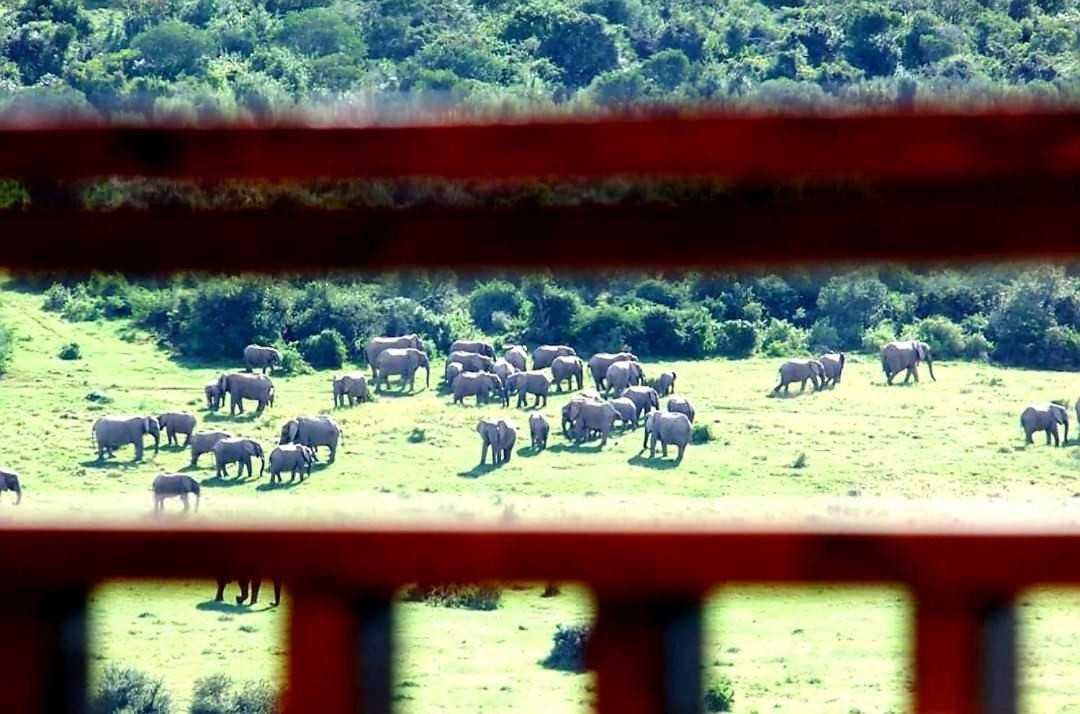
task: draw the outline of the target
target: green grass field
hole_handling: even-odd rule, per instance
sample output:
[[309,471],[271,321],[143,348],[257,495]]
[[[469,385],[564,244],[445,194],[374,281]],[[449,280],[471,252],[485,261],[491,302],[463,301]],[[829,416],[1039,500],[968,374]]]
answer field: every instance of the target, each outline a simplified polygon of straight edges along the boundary
[[[197,472],[205,485],[200,513],[183,516],[178,502],[168,502],[169,518],[213,522],[258,521],[335,524],[387,521],[644,525],[675,522],[702,527],[779,523],[893,526],[1028,522],[1074,524],[1080,520],[1080,448],[1024,447],[1018,417],[1026,403],[1080,396],[1080,375],[943,362],[934,365],[939,382],[886,388],[876,358],[849,364],[838,389],[786,399],[769,397],[780,360],[676,362],[679,392],[690,397],[718,439],[688,449],[684,463],[642,457],[640,431],[616,437],[604,448],[571,445],[553,431],[548,451],[534,455],[528,447],[525,411],[457,405],[437,390],[442,364],[432,371],[432,388],[413,395],[386,394],[370,404],[333,411],[345,433],[336,464],[321,467],[301,486],[270,488],[266,480],[216,481],[207,456]],[[0,294],[0,314],[17,332],[17,351],[11,371],[0,383],[0,418],[6,423],[4,464],[22,476],[26,497],[17,510],[6,493],[0,509],[1,522],[126,520],[144,523],[153,518],[149,484],[158,472],[187,469],[188,453],[166,448],[144,463],[132,464],[130,447],[103,464],[96,463],[89,430],[100,415],[190,409],[207,425],[258,438],[270,449],[284,420],[298,414],[331,413],[330,372],[276,380],[277,404],[256,421],[205,412],[201,386],[231,365],[190,365],[179,362],[121,322],[69,323],[40,310],[41,297],[7,290]],[[726,591],[710,608],[709,674],[722,673],[734,682],[737,711],[902,712],[907,706],[908,602],[902,591],[813,588],[775,591],[741,588]],[[573,589],[549,599],[535,587],[505,591],[500,610],[480,612],[401,604],[400,711],[581,711],[590,700],[588,676],[548,672],[537,664],[548,652],[555,627],[588,618],[589,596]],[[94,664],[125,663],[164,677],[175,701],[187,703],[194,678],[223,670],[238,679],[279,679],[284,664],[284,610],[222,608],[211,603],[213,584],[107,584],[93,596]],[[1068,686],[1075,678],[1075,598],[1065,592],[1028,597],[1021,609],[1028,711],[1080,711]],[[515,458],[505,467],[478,469],[480,446],[473,428],[479,415],[510,412],[521,428]],[[78,341],[84,358],[68,363],[57,358],[62,344]],[[556,425],[564,398],[555,396],[544,411]],[[108,396],[108,405],[86,400],[91,391]],[[425,432],[419,444],[407,439],[413,428]]]

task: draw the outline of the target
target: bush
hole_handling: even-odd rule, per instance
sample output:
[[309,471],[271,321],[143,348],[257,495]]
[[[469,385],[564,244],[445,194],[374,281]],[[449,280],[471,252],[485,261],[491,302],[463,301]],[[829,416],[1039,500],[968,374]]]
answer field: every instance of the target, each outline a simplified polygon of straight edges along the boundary
[[65,286],[58,283],[54,283],[44,292],[44,298],[43,309],[47,311],[59,312],[63,311],[71,297],[70,290]]
[[274,370],[284,375],[294,375],[307,374],[313,372],[312,368],[307,362],[297,347],[295,343],[289,343],[282,345],[278,345],[277,348],[281,354],[281,361]]
[[500,588],[491,584],[481,583],[479,584],[415,585],[407,589],[401,598],[407,602],[420,602],[450,608],[489,611],[497,609],[500,605],[502,592]]
[[641,314],[608,304],[604,304],[591,309],[585,309],[574,327],[574,343],[578,350],[585,353],[632,351],[642,338]]
[[275,714],[278,710],[276,692],[267,681],[248,681],[238,688],[231,678],[223,674],[216,674],[199,679],[195,682],[190,713],[195,714]]
[[97,690],[92,699],[90,706],[90,714],[167,714],[172,711],[171,700],[164,688],[162,679],[153,680],[145,674],[137,670],[110,665],[105,670]]
[[553,638],[553,646],[551,651],[541,663],[543,667],[560,671],[580,673],[585,671],[585,651],[591,632],[591,625],[583,625],[566,626],[558,625]]
[[65,345],[59,350],[58,357],[62,360],[77,360],[81,359],[81,351],[78,343],[73,342]]
[[837,349],[840,344],[840,337],[838,332],[828,319],[819,319],[812,324],[807,339],[808,344],[812,351],[816,353],[821,351]]
[[750,356],[758,346],[758,332],[752,323],[744,320],[731,320],[720,323],[719,329],[718,351],[723,355],[736,358],[742,358]]
[[913,333],[916,338],[931,345],[935,358],[951,359],[965,356],[967,349],[967,339],[961,327],[942,315],[935,315],[921,320],[914,325]]
[[671,282],[657,279],[647,279],[635,286],[634,293],[641,299],[671,308],[677,308],[683,300],[683,295],[679,285]]
[[785,320],[773,318],[762,332],[761,341],[761,350],[765,355],[776,357],[804,354],[807,350],[807,332],[798,328]]
[[895,328],[891,322],[887,321],[883,321],[863,332],[861,343],[863,351],[873,353],[879,353],[884,346],[897,338]]
[[734,702],[734,691],[733,686],[729,679],[721,675],[718,682],[712,684],[707,687],[704,697],[704,707],[706,712],[729,712],[733,710]]
[[0,324],[0,375],[5,374],[9,368],[12,359],[14,350],[14,333],[12,329],[4,325]]
[[696,424],[692,426],[691,443],[699,445],[707,443],[716,439],[709,424]]
[[426,430],[419,428],[413,428],[407,436],[407,441],[410,443],[422,443],[426,441]]
[[306,362],[317,369],[337,369],[342,366],[347,355],[347,349],[343,338],[340,333],[333,329],[325,329],[318,334],[307,338],[300,343],[299,350]]
[[493,280],[477,286],[468,297],[469,313],[475,325],[485,332],[492,332],[495,328],[493,318],[496,313],[503,313],[512,318],[520,315],[524,302],[524,298],[518,288],[509,282],[501,280]]

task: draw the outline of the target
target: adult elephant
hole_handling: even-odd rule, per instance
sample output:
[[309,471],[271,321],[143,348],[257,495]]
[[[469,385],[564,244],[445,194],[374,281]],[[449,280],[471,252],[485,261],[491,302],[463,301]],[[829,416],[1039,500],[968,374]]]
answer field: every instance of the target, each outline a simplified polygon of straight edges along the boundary
[[669,444],[674,444],[678,450],[677,463],[681,463],[686,447],[690,440],[691,432],[691,424],[685,413],[654,411],[646,417],[642,450],[647,447],[650,449],[650,458],[655,458],[655,450],[657,442],[661,443],[663,457],[667,457],[667,448]]
[[373,398],[368,387],[367,376],[362,372],[356,371],[332,377],[332,390],[335,407],[344,407],[347,398],[349,406],[353,406],[356,401],[363,402],[372,401]]
[[249,478],[253,476],[252,458],[257,457],[260,461],[260,479],[265,471],[265,462],[264,451],[261,443],[253,439],[240,437],[223,439],[214,444],[213,451],[215,456],[216,476],[222,478],[228,476],[227,465],[231,463],[239,463],[237,477],[242,477],[246,466]]
[[516,425],[505,419],[501,418],[495,420],[483,419],[478,422],[476,429],[482,440],[481,466],[485,464],[488,448],[492,450],[492,464],[496,465],[510,461],[513,447],[516,442],[517,432]]
[[493,359],[485,355],[472,352],[455,351],[450,353],[447,361],[460,363],[465,371],[470,372],[492,371],[495,363]]
[[517,371],[526,371],[528,354],[526,347],[523,345],[517,345],[507,349],[504,353],[504,359],[509,363],[514,366]]
[[881,352],[881,359],[882,367],[887,379],[887,384],[891,385],[895,376],[900,372],[906,370],[904,384],[908,383],[911,377],[915,377],[916,384],[919,380],[918,371],[918,364],[922,361],[926,361],[931,378],[936,381],[932,367],[932,355],[930,347],[926,342],[914,341],[894,341],[886,345]]
[[638,419],[643,414],[647,414],[652,410],[660,408],[659,395],[655,389],[645,386],[633,386],[624,390],[619,396],[627,398],[634,402],[638,411]]
[[0,495],[6,490],[11,490],[16,496],[15,505],[20,505],[22,497],[22,490],[18,475],[12,472],[0,470]]
[[639,361],[636,355],[630,352],[620,352],[618,353],[598,353],[593,355],[589,361],[589,369],[594,379],[596,385],[596,389],[602,391],[607,389],[606,377],[607,371],[611,364],[622,361]]
[[179,497],[183,504],[185,513],[190,510],[189,495],[193,494],[196,499],[194,511],[198,512],[201,495],[201,487],[198,481],[186,474],[159,474],[152,483],[152,489],[154,497],[154,512],[163,512],[165,499],[171,497]]
[[425,386],[430,388],[430,364],[427,354],[422,350],[415,348],[390,348],[382,351],[377,360],[375,374],[375,382],[376,392],[380,392],[383,386],[388,386],[388,377],[392,375],[401,376],[401,391],[405,390],[407,384],[409,391],[415,391],[415,374],[420,367],[424,367],[426,373]]
[[487,402],[492,394],[496,394],[499,398],[500,403],[506,405],[507,399],[502,382],[496,374],[483,372],[465,372],[456,377],[452,385],[453,397],[453,404],[464,404],[464,397],[475,396],[477,405]]
[[280,363],[282,358],[280,351],[271,347],[254,344],[247,345],[243,352],[243,357],[245,365],[245,371],[250,372],[259,367],[264,375],[267,370]]
[[300,444],[310,447],[317,452],[317,447],[326,446],[330,452],[328,463],[333,463],[336,457],[336,450],[341,437],[341,429],[337,422],[331,417],[323,415],[317,416],[300,416],[286,422],[282,427],[279,442],[281,444],[293,443]]
[[834,387],[841,381],[842,373],[846,360],[844,353],[836,352],[831,352],[820,355],[818,359],[824,367],[824,378],[822,386],[830,386]]
[[[1028,445],[1033,443],[1032,434],[1037,431],[1044,431],[1046,435],[1046,442],[1048,446],[1052,436],[1055,446],[1065,446],[1068,440],[1069,424],[1067,411],[1065,407],[1052,403],[1030,405],[1022,412],[1020,422],[1025,434],[1025,441]],[[1058,425],[1064,426],[1064,439],[1059,440]]]
[[474,340],[456,340],[450,347],[450,352],[465,352],[485,355],[493,360],[495,359],[495,351],[492,343],[486,341]]
[[423,344],[416,333],[395,337],[375,337],[369,340],[365,349],[365,355],[368,363],[372,370],[372,377],[376,377],[377,360],[383,351],[394,348],[399,349],[411,348],[423,351]]
[[[217,589],[214,600],[221,603],[224,599],[224,589],[231,582],[237,582],[240,593],[235,600],[237,605],[244,605],[250,594],[251,599],[249,605],[256,605],[261,587],[261,579],[242,576],[238,578],[216,579]],[[282,585],[280,580],[272,579],[274,599],[271,605],[277,607],[280,603]]]
[[613,390],[618,393],[631,386],[641,385],[644,381],[644,375],[641,364],[635,361],[618,361],[609,365],[605,376],[606,390]]
[[290,484],[294,481],[298,473],[302,483],[306,475],[310,478],[312,464],[318,460],[313,448],[301,444],[283,444],[275,447],[269,457],[270,483],[281,483],[281,471],[290,470]]
[[561,356],[577,356],[576,351],[571,347],[564,345],[541,345],[536,348],[533,353],[533,370],[538,370],[549,367],[555,358]]
[[540,407],[541,403],[546,407],[550,385],[550,380],[544,372],[538,371],[517,372],[509,377],[505,386],[508,401],[509,394],[516,391],[518,395],[517,408],[521,408],[527,405],[526,397],[529,393],[535,396],[534,408]]
[[591,433],[599,433],[602,439],[600,446],[605,446],[616,420],[621,418],[620,413],[612,404],[602,401],[582,400],[576,402],[572,400],[568,415],[574,430],[574,440],[579,441],[585,440]]
[[695,409],[691,401],[684,397],[671,397],[667,403],[667,412],[683,413],[692,424],[695,419]]
[[230,433],[223,431],[204,431],[194,433],[190,439],[191,457],[190,467],[196,467],[200,455],[213,452],[214,447],[216,443],[224,439],[233,438]]
[[133,444],[135,449],[135,461],[143,460],[145,435],[150,434],[154,440],[154,451],[155,457],[159,452],[160,429],[157,419],[153,416],[105,416],[95,421],[92,430],[92,436],[95,441],[99,462],[107,456],[112,458],[116,449],[127,444]]
[[771,392],[775,394],[779,393],[780,389],[784,390],[785,395],[789,394],[789,390],[791,382],[801,382],[800,393],[804,392],[807,380],[811,381],[815,390],[820,390],[824,379],[825,367],[818,359],[791,359],[782,364],[778,371],[779,381]]
[[185,441],[180,448],[185,448],[189,445],[191,437],[196,425],[196,418],[191,414],[184,412],[166,412],[157,417],[161,429],[165,430],[167,438],[167,445],[178,445],[177,435],[182,433],[185,437]]
[[577,389],[582,389],[583,385],[583,378],[584,364],[582,360],[575,356],[561,356],[556,358],[552,361],[551,368],[557,390],[562,392],[562,382],[566,380],[568,391],[572,390],[574,381],[576,378],[577,385]]
[[561,429],[565,438],[570,438],[570,428],[573,422],[570,416],[575,404],[586,401],[599,402],[604,401],[599,393],[592,391],[580,393],[571,397],[568,403],[563,406],[561,412]]
[[230,402],[230,416],[235,416],[238,410],[240,414],[244,413],[243,400],[255,400],[258,404],[255,416],[261,415],[267,405],[272,405],[274,388],[272,380],[267,376],[260,374],[238,373],[222,374],[219,380],[219,388],[223,396],[228,393]]

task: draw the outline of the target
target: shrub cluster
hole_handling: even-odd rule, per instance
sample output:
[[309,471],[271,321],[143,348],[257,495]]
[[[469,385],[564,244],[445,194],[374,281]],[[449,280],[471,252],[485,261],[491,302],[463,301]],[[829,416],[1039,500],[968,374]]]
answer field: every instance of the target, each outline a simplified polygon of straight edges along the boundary
[[170,696],[165,689],[161,679],[154,680],[138,670],[111,665],[106,668],[96,691],[91,699],[90,708],[91,714],[170,714],[173,710]]
[[78,343],[72,342],[64,345],[57,354],[60,360],[77,360],[81,359],[81,350]]
[[592,629],[590,625],[583,624],[568,626],[558,625],[553,637],[553,648],[541,664],[546,668],[561,671],[580,673],[585,671],[585,652]]
[[414,585],[406,589],[402,595],[402,600],[406,602],[423,602],[428,604],[451,608],[487,611],[498,609],[501,603],[502,589],[496,586],[488,583],[470,584]]
[[195,682],[190,714],[275,714],[279,711],[276,692],[267,681],[252,681],[239,685],[226,675],[218,674],[201,678]]

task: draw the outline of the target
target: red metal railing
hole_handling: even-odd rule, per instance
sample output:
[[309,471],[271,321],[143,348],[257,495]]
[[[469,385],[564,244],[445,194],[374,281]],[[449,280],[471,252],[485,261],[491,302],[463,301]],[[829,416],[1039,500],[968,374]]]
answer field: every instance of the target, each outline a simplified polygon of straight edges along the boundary
[[[23,177],[39,202],[28,211],[0,213],[5,265],[18,268],[215,269],[223,240],[248,252],[250,269],[311,268],[502,265],[519,267],[700,265],[884,258],[915,260],[1080,254],[1080,113],[807,118],[695,117],[480,126],[346,129],[192,130],[83,128],[0,130],[0,176]],[[406,582],[477,579],[582,581],[594,588],[598,610],[588,661],[598,676],[597,705],[601,713],[701,712],[701,598],[713,586],[732,581],[902,583],[916,598],[915,697],[918,712],[1015,712],[1017,705],[1014,593],[1031,584],[1080,582],[1074,557],[1080,536],[1028,534],[751,533],[460,531],[52,530],[0,529],[0,660],[4,674],[0,712],[81,712],[85,702],[85,595],[103,578],[192,578],[236,571],[274,573],[286,580],[292,594],[287,711],[388,713],[392,686],[392,593]],[[328,211],[85,213],[68,201],[53,181],[112,174],[200,178],[431,177],[504,179],[531,177],[686,176],[718,178],[732,187],[722,197],[688,206],[665,205]],[[475,241],[508,235],[534,241],[534,250],[461,252],[454,237]],[[273,249],[317,233],[324,238],[320,252]],[[656,235],[665,235],[665,250],[655,249]]]

